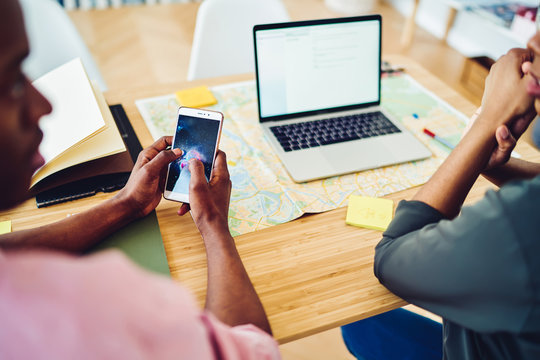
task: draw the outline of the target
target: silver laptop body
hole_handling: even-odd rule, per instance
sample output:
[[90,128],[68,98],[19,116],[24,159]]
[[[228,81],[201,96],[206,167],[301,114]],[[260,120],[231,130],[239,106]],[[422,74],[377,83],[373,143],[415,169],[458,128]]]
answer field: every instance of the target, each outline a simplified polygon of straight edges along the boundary
[[[259,119],[265,135],[295,182],[302,182],[431,157],[431,152],[401,125],[380,108],[381,81],[381,18],[378,14],[368,16],[260,25],[254,27],[254,37]],[[364,122],[372,116],[378,117],[377,112],[382,113],[387,119],[379,127],[392,127],[392,131],[357,133],[345,121],[369,114]],[[326,133],[333,132],[316,121],[326,119],[327,124],[337,124],[341,132],[346,132],[347,141],[337,140],[333,133],[323,141],[319,132],[316,139],[300,140],[308,143],[296,143],[296,136],[315,124]],[[280,131],[289,131],[286,136]]]

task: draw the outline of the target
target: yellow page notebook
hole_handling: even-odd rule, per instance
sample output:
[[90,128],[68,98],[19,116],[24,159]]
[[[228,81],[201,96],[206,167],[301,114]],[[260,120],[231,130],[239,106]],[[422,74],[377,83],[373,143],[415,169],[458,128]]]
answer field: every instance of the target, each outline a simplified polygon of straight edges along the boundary
[[125,146],[103,95],[96,85],[91,83],[87,76],[80,59],[74,59],[50,72],[34,82],[37,88],[44,93],[53,106],[53,112],[40,121],[40,126],[44,133],[44,139],[39,149],[46,161],[45,165],[36,171],[32,178],[31,187],[50,175],[72,166],[126,151]]
[[350,195],[346,219],[346,224],[382,231],[386,230],[393,217],[393,201],[388,199]]
[[51,113],[42,117],[40,121],[40,127],[45,135],[39,149],[47,163],[52,160],[73,146],[98,132],[103,130],[105,123],[96,100],[89,80],[80,59],[74,59],[44,75],[32,83],[49,101],[54,109]]

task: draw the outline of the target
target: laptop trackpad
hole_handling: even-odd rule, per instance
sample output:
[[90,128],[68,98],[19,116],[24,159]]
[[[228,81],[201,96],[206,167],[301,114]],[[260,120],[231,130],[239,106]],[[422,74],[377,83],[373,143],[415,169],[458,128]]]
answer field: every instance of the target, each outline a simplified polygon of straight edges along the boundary
[[341,173],[352,172],[379,167],[389,155],[389,149],[380,141],[372,141],[373,139],[367,139],[362,141],[350,142],[328,146],[323,148],[324,157],[332,166],[337,173]]
[[[284,158],[288,170],[293,179],[298,182],[302,182],[311,180],[376,168],[399,162],[402,156],[398,156],[391,150],[396,139],[390,136],[387,140],[379,137],[370,139],[366,139],[359,141],[347,142],[314,148],[307,151],[289,152]],[[400,150],[405,154],[406,147]]]

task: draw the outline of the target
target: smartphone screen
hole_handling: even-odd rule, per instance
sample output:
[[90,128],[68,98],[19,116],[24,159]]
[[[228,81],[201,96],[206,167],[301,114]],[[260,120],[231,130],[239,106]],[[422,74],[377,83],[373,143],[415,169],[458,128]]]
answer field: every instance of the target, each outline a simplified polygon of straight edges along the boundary
[[200,160],[204,166],[204,173],[208,182],[211,176],[216,149],[220,133],[221,121],[213,119],[191,116],[180,113],[178,116],[178,120],[174,138],[173,148],[180,148],[183,152],[182,156],[170,164],[165,189],[166,198],[184,202],[188,202],[189,186],[191,175],[188,164],[190,160],[194,158]]

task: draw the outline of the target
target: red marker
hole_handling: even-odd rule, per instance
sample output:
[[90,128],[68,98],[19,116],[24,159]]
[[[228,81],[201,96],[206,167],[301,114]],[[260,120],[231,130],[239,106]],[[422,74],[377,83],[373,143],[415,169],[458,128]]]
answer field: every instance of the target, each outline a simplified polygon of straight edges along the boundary
[[428,129],[424,128],[423,131],[426,134],[439,142],[444,145],[451,149],[454,149],[454,145],[450,144],[449,142],[442,138],[436,135]]

